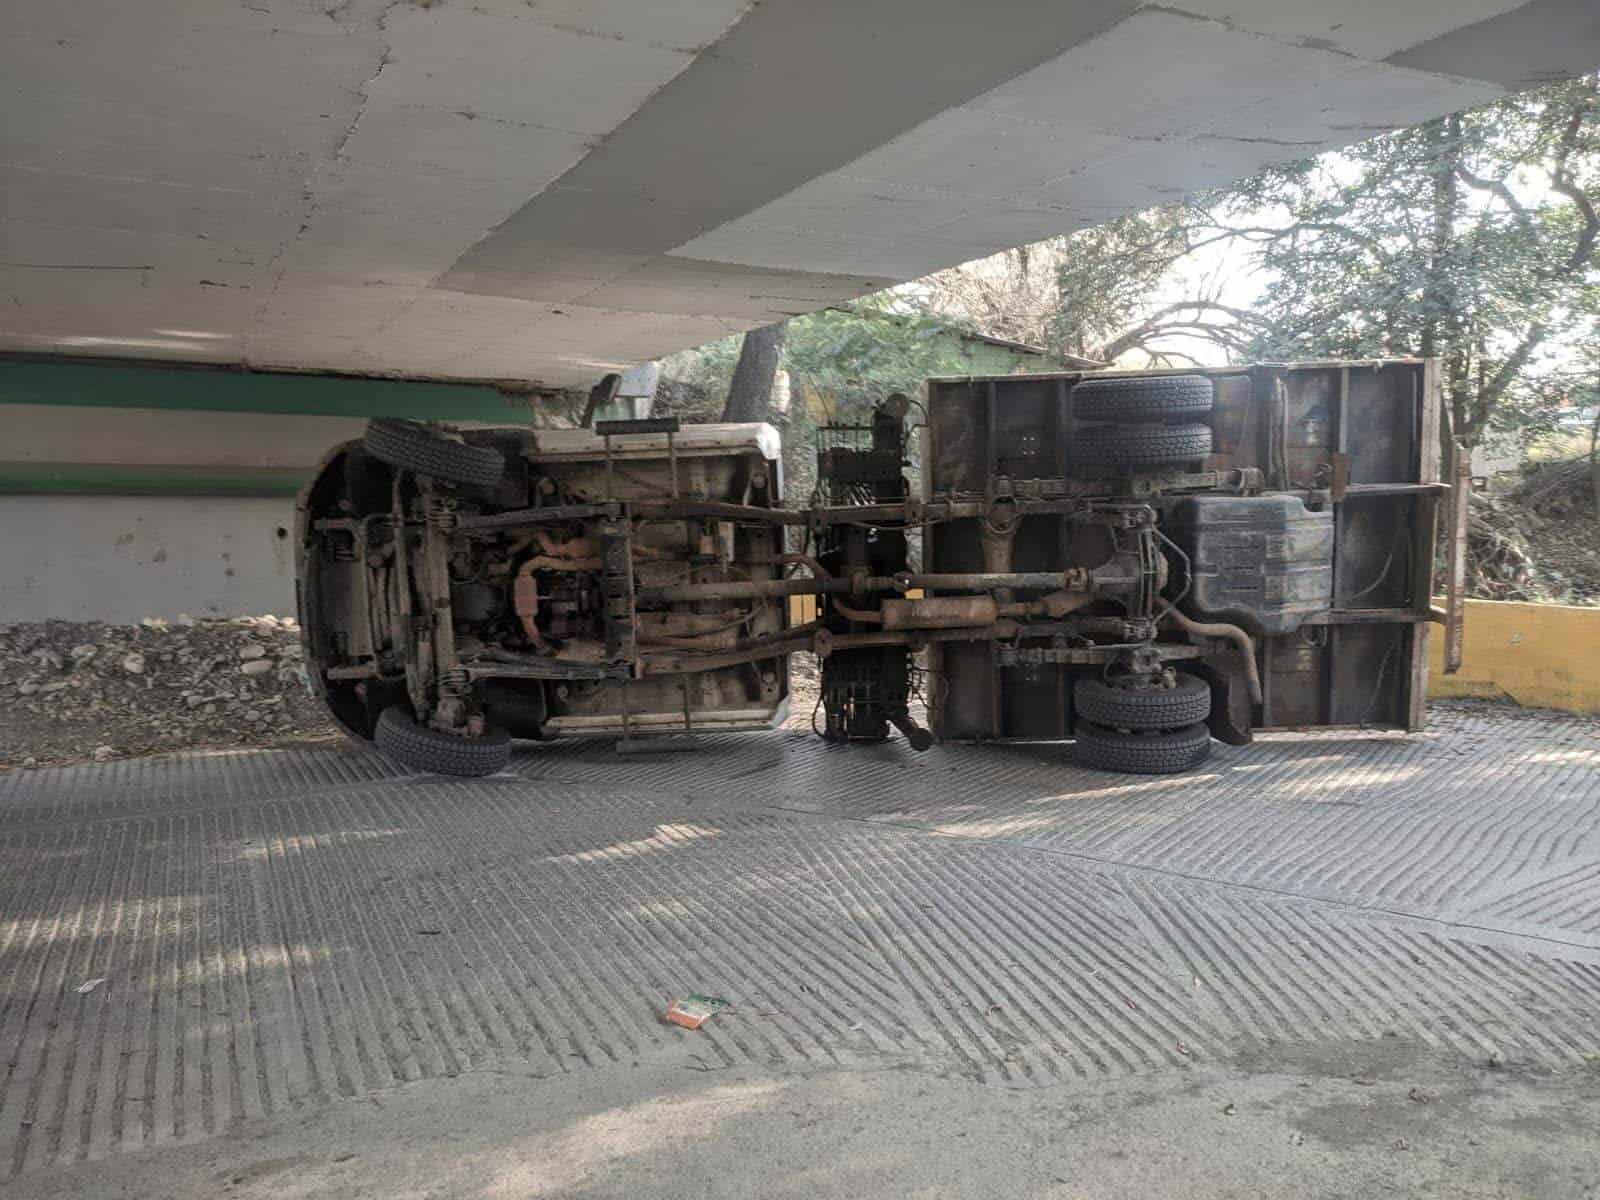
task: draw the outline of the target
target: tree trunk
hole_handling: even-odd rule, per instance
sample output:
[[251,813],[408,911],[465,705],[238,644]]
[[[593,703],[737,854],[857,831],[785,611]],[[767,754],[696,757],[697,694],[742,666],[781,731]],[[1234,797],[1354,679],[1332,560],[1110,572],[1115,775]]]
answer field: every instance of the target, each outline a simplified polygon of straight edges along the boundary
[[745,334],[722,416],[724,422],[758,422],[768,420],[774,383],[786,338],[786,321],[752,329]]
[[1589,460],[1591,483],[1596,520],[1600,522],[1600,386],[1597,386],[1595,394],[1596,400],[1596,412],[1591,425],[1590,438]]
[[1479,434],[1469,409],[1467,348],[1462,344],[1461,317],[1453,272],[1454,236],[1460,201],[1458,170],[1462,160],[1462,127],[1458,114],[1430,122],[1425,131],[1432,160],[1432,220],[1428,262],[1421,308],[1423,318],[1419,350],[1422,357],[1440,357],[1445,391],[1456,422],[1457,435],[1468,445],[1475,445]]

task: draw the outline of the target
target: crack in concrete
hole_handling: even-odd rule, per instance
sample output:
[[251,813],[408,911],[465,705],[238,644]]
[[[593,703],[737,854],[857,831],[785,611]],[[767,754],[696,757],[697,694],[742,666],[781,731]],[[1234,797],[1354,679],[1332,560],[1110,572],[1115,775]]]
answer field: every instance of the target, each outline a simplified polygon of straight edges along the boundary
[[709,46],[680,45],[649,39],[633,39],[619,33],[593,29],[581,25],[541,20],[533,16],[533,21],[545,28],[578,36],[639,46],[680,54],[699,55]]
[[1327,39],[1313,36],[1283,37],[1248,28],[1229,18],[1215,16],[1164,4],[1146,4],[1139,10],[1166,14],[1217,28],[1229,33],[1256,38],[1289,48],[1320,52],[1370,65],[1380,65],[1374,60],[1364,58],[1355,52],[1344,49]]
[[1254,145],[1267,145],[1291,148],[1321,147],[1324,143],[1318,140],[1287,140],[1268,137],[1251,137],[1216,134],[1197,135],[1202,140]]
[[400,105],[402,109],[442,112],[447,111],[468,121],[482,121],[489,125],[561,134],[565,136],[581,139],[586,149],[592,149],[600,143],[600,137],[567,128],[536,122],[482,113],[472,108],[444,110],[422,105]]
[[[388,0],[377,14],[373,23],[382,43],[376,67],[353,91],[358,98],[355,111],[332,151],[335,177],[348,160],[347,150],[369,107],[371,87],[393,61],[393,46],[389,39],[388,20],[395,9],[407,4],[418,4],[420,0]],[[265,322],[269,308],[280,287],[286,271],[283,261],[309,230],[319,210],[320,202],[311,179],[302,192],[303,209],[295,232],[276,247],[265,268],[271,280],[254,314],[258,327]],[[323,12],[338,24],[355,0],[342,0]],[[253,365],[253,351],[249,341],[256,334],[254,328],[245,334],[241,352],[241,363],[248,367]]]
[[[1289,140],[1266,137],[1239,136],[1199,131],[1176,131],[1171,133],[1140,135],[1119,135],[1128,143],[1161,145],[1172,143],[1197,142],[1221,142],[1242,144],[1279,146],[1289,148],[1321,147],[1325,142],[1318,140]],[[1076,176],[1081,172],[1072,172],[1070,176]]]
[[139,265],[105,264],[72,264],[16,262],[0,262],[0,268],[15,269],[56,270],[140,271],[155,270],[154,266],[149,264]]
[[[355,90],[360,99],[357,109],[333,153],[335,160],[341,162],[345,161],[347,148],[365,116],[371,101],[370,90],[385,70],[394,60],[392,43],[389,39],[388,21],[395,8],[407,5],[417,5],[417,0],[389,0],[378,14],[375,22],[376,28],[383,40],[382,47],[376,67],[372,74],[359,84]],[[344,0],[337,11],[347,8],[353,0]]]

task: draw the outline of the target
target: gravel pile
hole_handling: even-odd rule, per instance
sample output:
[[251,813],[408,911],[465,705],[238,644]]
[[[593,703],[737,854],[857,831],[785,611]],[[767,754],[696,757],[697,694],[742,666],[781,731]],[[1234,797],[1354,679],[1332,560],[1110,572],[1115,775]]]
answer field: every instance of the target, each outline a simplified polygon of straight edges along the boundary
[[[147,620],[136,626],[58,621],[0,626],[0,769],[110,759],[195,748],[257,746],[343,736],[305,683],[299,625],[291,618]],[[819,692],[817,660],[808,653],[791,655],[791,722],[808,724]]]
[[213,620],[147,620],[136,626],[57,621],[0,626],[0,766],[32,766],[88,759],[98,760],[196,747],[258,745],[338,734],[304,680],[299,628],[292,618],[265,617]]

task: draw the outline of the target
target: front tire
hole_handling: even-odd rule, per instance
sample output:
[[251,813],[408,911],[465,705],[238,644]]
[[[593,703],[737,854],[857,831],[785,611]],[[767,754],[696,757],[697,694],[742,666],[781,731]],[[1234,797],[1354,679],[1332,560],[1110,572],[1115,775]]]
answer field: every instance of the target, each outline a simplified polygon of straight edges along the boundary
[[444,732],[418,723],[407,708],[397,705],[384,709],[376,726],[375,741],[380,751],[399,764],[414,771],[468,777],[488,776],[503,770],[509,761],[511,738],[504,730],[491,728],[480,737],[466,737]]
[[385,463],[452,483],[491,488],[498,484],[505,470],[505,460],[500,451],[492,447],[468,445],[445,437],[416,422],[391,418],[374,418],[369,421],[362,441],[367,452]]

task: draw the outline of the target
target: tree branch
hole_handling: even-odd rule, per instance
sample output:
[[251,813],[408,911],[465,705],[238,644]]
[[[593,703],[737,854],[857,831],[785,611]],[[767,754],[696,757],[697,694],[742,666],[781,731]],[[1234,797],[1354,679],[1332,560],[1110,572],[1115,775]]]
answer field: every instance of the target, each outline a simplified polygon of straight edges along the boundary
[[1491,180],[1482,178],[1474,174],[1465,167],[1457,165],[1455,173],[1460,180],[1476,190],[1488,192],[1499,198],[1514,215],[1525,231],[1533,233],[1531,217],[1527,209],[1510,190],[1504,179]]
[[1562,278],[1569,277],[1588,265],[1594,253],[1597,240],[1600,236],[1600,216],[1588,195],[1563,172],[1551,175],[1551,189],[1570,198],[1583,220],[1583,225],[1571,254],[1558,271],[1542,273],[1545,278]]
[[[1144,341],[1161,328],[1192,328],[1218,331],[1211,335],[1216,340],[1223,342],[1226,326],[1213,326],[1192,322],[1167,322],[1166,318],[1185,312],[1216,311],[1231,317],[1239,323],[1265,329],[1268,323],[1249,311],[1206,299],[1192,299],[1167,305],[1148,314],[1144,320],[1102,346],[1095,357],[1110,363],[1127,350],[1142,346]],[[1242,344],[1237,338],[1234,344]]]
[[1548,330],[1542,322],[1534,322],[1518,345],[1488,380],[1480,385],[1473,407],[1471,434],[1475,437],[1510,384],[1526,365],[1533,352],[1546,337]]
[[1597,238],[1600,234],[1600,217],[1587,193],[1574,182],[1568,171],[1568,162],[1576,147],[1585,119],[1590,113],[1595,95],[1595,85],[1591,82],[1588,95],[1575,106],[1562,131],[1550,174],[1551,188],[1569,198],[1578,210],[1584,222],[1573,251],[1561,269],[1554,273],[1545,273],[1547,278],[1568,277],[1586,266],[1594,252]]

